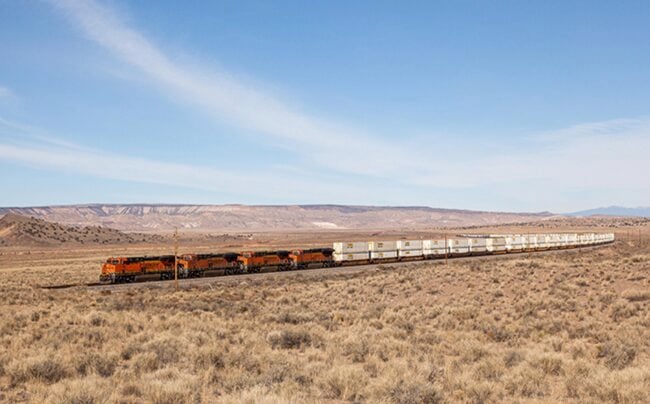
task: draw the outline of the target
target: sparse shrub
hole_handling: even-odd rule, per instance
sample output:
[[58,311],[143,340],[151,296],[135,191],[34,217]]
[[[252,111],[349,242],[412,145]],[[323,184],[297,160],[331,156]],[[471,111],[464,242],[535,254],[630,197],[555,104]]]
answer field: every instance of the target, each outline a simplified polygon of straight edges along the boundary
[[285,311],[278,315],[274,320],[279,323],[294,324],[294,325],[307,322],[312,321],[312,317],[307,315],[303,313],[294,313]]
[[145,352],[136,354],[132,359],[133,363],[132,365],[134,370],[138,373],[145,373],[153,371],[160,368],[162,364],[161,364],[154,352]]
[[206,369],[212,367],[219,369],[224,368],[225,364],[222,351],[220,348],[214,347],[204,347],[196,352],[194,361],[196,369]]
[[84,376],[92,372],[94,372],[103,377],[108,377],[114,374],[117,364],[117,358],[110,354],[91,352],[79,356],[76,362],[75,367],[78,374]]
[[640,302],[650,300],[650,291],[629,290],[624,292],[622,296],[626,299],[631,302]]
[[477,364],[474,371],[474,375],[476,379],[481,380],[486,380],[495,381],[501,378],[504,370],[502,364],[496,360],[491,358],[487,358]]
[[121,389],[121,395],[126,396],[141,397],[142,393],[142,392],[138,386],[133,384],[125,384]]
[[540,370],[526,366],[516,368],[515,372],[508,376],[505,385],[506,391],[512,395],[520,395],[526,397],[542,397],[547,395],[550,389],[549,384],[545,377],[544,373]]
[[638,309],[635,305],[628,303],[626,300],[620,299],[614,303],[611,308],[610,313],[611,318],[615,321],[620,321],[634,316],[638,313]]
[[101,314],[94,312],[89,315],[88,320],[89,324],[92,326],[97,327],[105,324],[105,320]]
[[462,387],[467,397],[471,403],[477,404],[481,404],[494,401],[493,396],[495,395],[496,387],[494,383],[490,382],[473,382]]
[[467,363],[471,363],[476,362],[488,355],[488,352],[484,345],[479,343],[475,341],[465,341],[462,346],[461,356],[462,360]]
[[76,380],[68,380],[53,387],[52,391],[47,400],[48,403],[57,404],[87,404],[104,403],[108,402],[108,394],[111,389],[102,385],[99,380],[89,379],[78,379]]
[[557,355],[545,354],[533,361],[532,365],[541,369],[545,374],[550,375],[560,375],[563,370],[563,360],[561,356]]
[[265,379],[264,383],[269,386],[276,384],[282,383],[284,380],[289,378],[291,373],[291,368],[287,364],[281,363],[273,363],[265,373]]
[[627,343],[616,341],[618,342],[609,342],[598,347],[598,351],[597,358],[603,358],[605,363],[608,368],[615,370],[625,369],[636,357],[636,348]]
[[342,354],[348,357],[354,362],[359,363],[364,362],[370,350],[369,344],[366,337],[361,336],[354,336],[343,342],[342,347]]
[[367,383],[367,377],[363,371],[357,367],[349,365],[332,368],[325,376],[321,383],[321,387],[328,398],[338,399],[348,401],[358,401],[364,398],[363,390]]
[[292,349],[301,348],[301,347],[310,345],[312,341],[311,335],[305,331],[281,330],[283,331],[273,331],[267,334],[267,340],[273,348]]
[[54,356],[45,355],[41,357],[32,357],[25,360],[15,361],[11,363],[8,372],[12,384],[23,383],[33,379],[48,383],[53,383],[65,378],[70,375],[68,368],[61,362],[59,358]]
[[160,338],[157,338],[144,344],[142,348],[144,352],[151,352],[156,356],[157,368],[175,363],[178,361],[181,355],[185,350],[184,346],[178,339],[171,337],[164,337]]
[[389,397],[391,402],[402,404],[417,404],[421,403],[426,404],[434,404],[443,402],[443,395],[430,383],[407,382],[401,380],[389,389]]
[[413,334],[413,333],[415,329],[415,325],[411,319],[407,318],[398,318],[394,323],[398,328],[402,330],[408,334]]
[[145,387],[145,392],[146,402],[154,404],[165,404],[188,403],[194,402],[195,392],[195,388],[190,384],[181,379],[177,380],[166,381],[156,380],[150,381]]
[[496,342],[504,342],[511,338],[510,332],[504,327],[500,325],[496,324],[492,324],[484,327],[483,331],[486,337],[490,340]]

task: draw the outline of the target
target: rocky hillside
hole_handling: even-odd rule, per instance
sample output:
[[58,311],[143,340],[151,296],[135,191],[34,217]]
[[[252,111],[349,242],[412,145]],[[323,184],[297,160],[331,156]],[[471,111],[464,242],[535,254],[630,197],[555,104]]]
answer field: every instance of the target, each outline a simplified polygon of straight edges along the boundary
[[67,226],[35,218],[9,213],[0,218],[0,246],[36,246],[79,245],[126,244],[140,242],[151,242],[160,241],[162,237],[153,235],[133,233],[127,234],[118,230],[97,226]]
[[0,214],[11,213],[77,226],[103,226],[125,231],[153,232],[168,231],[176,227],[186,230],[193,229],[204,231],[236,231],[334,229],[413,229],[486,225],[544,220],[554,216],[549,213],[514,213],[440,209],[425,207],[392,207],[325,205],[247,206],[243,205],[84,205],[14,208],[0,208]]

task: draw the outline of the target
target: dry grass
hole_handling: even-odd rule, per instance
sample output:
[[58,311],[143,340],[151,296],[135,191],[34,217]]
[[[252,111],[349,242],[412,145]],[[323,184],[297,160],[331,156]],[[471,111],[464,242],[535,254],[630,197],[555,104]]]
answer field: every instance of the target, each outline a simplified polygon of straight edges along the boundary
[[45,275],[55,282],[96,279],[97,271],[95,256],[62,258],[51,265],[28,255],[17,265],[15,255],[0,258],[0,292],[3,304],[0,319],[0,400],[63,403],[143,402],[162,403],[207,402],[258,403],[354,401],[409,403],[467,402],[647,402],[650,385],[650,250],[624,242],[589,252],[507,257],[497,260],[387,265],[360,273],[303,277],[263,277],[223,283],[218,280],[180,291],[139,288],[109,292],[85,289],[43,290],[35,287]]

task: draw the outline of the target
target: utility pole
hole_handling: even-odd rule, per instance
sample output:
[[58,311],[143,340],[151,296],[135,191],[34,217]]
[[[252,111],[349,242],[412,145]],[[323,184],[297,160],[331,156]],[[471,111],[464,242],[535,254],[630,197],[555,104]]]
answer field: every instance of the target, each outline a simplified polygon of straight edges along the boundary
[[448,265],[448,246],[447,235],[445,232],[445,265]]
[[175,227],[174,236],[174,272],[175,288],[177,292],[179,290],[178,279],[178,263],[177,259],[178,255],[178,231],[177,227]]

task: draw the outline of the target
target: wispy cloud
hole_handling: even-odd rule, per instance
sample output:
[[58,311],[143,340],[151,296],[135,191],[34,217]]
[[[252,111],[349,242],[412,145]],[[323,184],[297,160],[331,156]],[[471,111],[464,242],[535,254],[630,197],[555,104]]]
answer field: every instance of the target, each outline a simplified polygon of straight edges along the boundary
[[279,195],[269,193],[269,184],[292,184],[286,187],[282,186],[282,197],[299,199],[303,189],[311,189],[315,195],[325,199],[334,195],[349,195],[353,198],[361,198],[362,191],[350,185],[319,180],[319,187],[314,187],[314,181],[295,171],[281,167],[267,172],[259,173],[217,169],[213,167],[189,164],[171,163],[124,154],[109,153],[60,139],[36,127],[10,121],[0,117],[0,134],[5,139],[0,139],[0,161],[9,161],[36,168],[75,173],[91,177],[163,185],[208,191],[230,196],[249,197],[272,200]]
[[1,85],[0,86],[0,98],[6,98],[11,97],[13,96],[13,92],[8,88]]
[[[650,148],[650,120],[636,119],[588,123],[534,136],[527,143],[528,151],[509,149],[502,154],[488,154],[469,162],[463,151],[441,153],[435,165],[441,169],[425,175],[420,172],[402,173],[401,185],[376,187],[371,184],[355,181],[345,182],[328,180],[321,175],[292,167],[283,167],[262,172],[243,172],[189,164],[168,163],[125,154],[108,153],[59,139],[40,129],[0,118],[0,160],[40,168],[80,174],[87,176],[195,189],[225,194],[234,199],[249,197],[260,201],[281,200],[285,202],[306,200],[315,203],[370,203],[379,199],[387,203],[440,205],[440,199],[461,207],[485,208],[491,196],[483,192],[498,192],[501,199],[519,201],[524,210],[544,209],[569,210],[591,206],[583,201],[572,200],[568,195],[577,190],[592,190],[598,204],[619,203],[617,191],[628,192],[624,195],[631,203],[642,204],[650,198],[650,184],[647,180],[648,163],[647,152]],[[455,192],[479,189],[484,200],[463,200],[453,196]],[[428,199],[414,201],[410,195],[418,188],[427,190]],[[475,145],[471,155],[480,156],[480,145]],[[286,184],[271,189],[268,184]],[[443,189],[443,199],[434,197]]]
[[[111,155],[62,140],[20,125],[6,132],[11,140],[0,144],[0,159],[62,170],[75,170],[97,177],[189,187],[217,192],[227,187],[232,194],[247,194],[257,183],[266,191],[265,182],[301,184],[312,193],[311,199],[332,200],[331,194],[340,195],[340,201],[372,201],[377,194],[385,194],[384,201],[409,201],[409,195],[421,195],[417,203],[437,204],[437,195],[491,187],[501,190],[505,198],[527,199],[533,207],[542,194],[547,198],[577,189],[590,189],[602,195],[623,187],[642,199],[650,199],[650,183],[647,179],[648,161],[646,154],[650,147],[650,117],[584,123],[538,134],[522,134],[516,144],[488,136],[451,140],[454,135],[441,135],[411,140],[407,133],[400,136],[380,136],[306,112],[302,108],[233,74],[206,63],[184,63],[143,34],[114,9],[93,0],[51,0],[51,4],[67,16],[75,28],[174,100],[179,100],[213,119],[247,131],[259,141],[271,145],[279,144],[302,159],[297,168],[251,173],[185,164],[168,164],[125,155]],[[357,186],[346,186],[322,178],[333,172],[353,173]],[[405,195],[391,194],[391,190],[377,189],[370,184],[379,177],[407,191]],[[25,142],[11,133],[23,129],[30,133],[31,141]],[[280,192],[300,194],[299,187],[293,186]],[[4,91],[11,96],[11,91],[0,86],[0,98]]]
[[[542,133],[528,135],[516,146],[504,141],[496,148],[492,144],[490,153],[481,153],[481,149],[487,149],[485,144],[471,142],[464,147],[440,156],[446,169],[435,174],[419,177],[413,181],[422,185],[456,187],[475,187],[483,185],[511,183],[524,183],[528,181],[532,184],[546,183],[553,190],[559,192],[570,187],[615,188],[626,187],[649,191],[650,182],[645,179],[646,173],[650,166],[646,151],[650,149],[650,119],[641,117],[634,119],[619,119],[581,124]],[[522,191],[521,187],[512,192]]]
[[[376,137],[350,127],[318,118],[302,112],[299,107],[291,105],[275,96],[257,89],[223,70],[219,71],[212,67],[202,67],[184,65],[175,60],[134,28],[130,27],[115,11],[94,1],[72,0],[53,1],[56,7],[63,10],[85,35],[131,66],[136,68],[174,98],[196,106],[220,122],[228,122],[234,126],[271,137],[267,142],[280,142],[283,146],[296,151],[298,155],[307,156],[308,160],[337,170],[384,177],[397,169],[405,169],[423,166],[398,144],[382,141]],[[389,155],[390,159],[383,160],[375,157]]]

